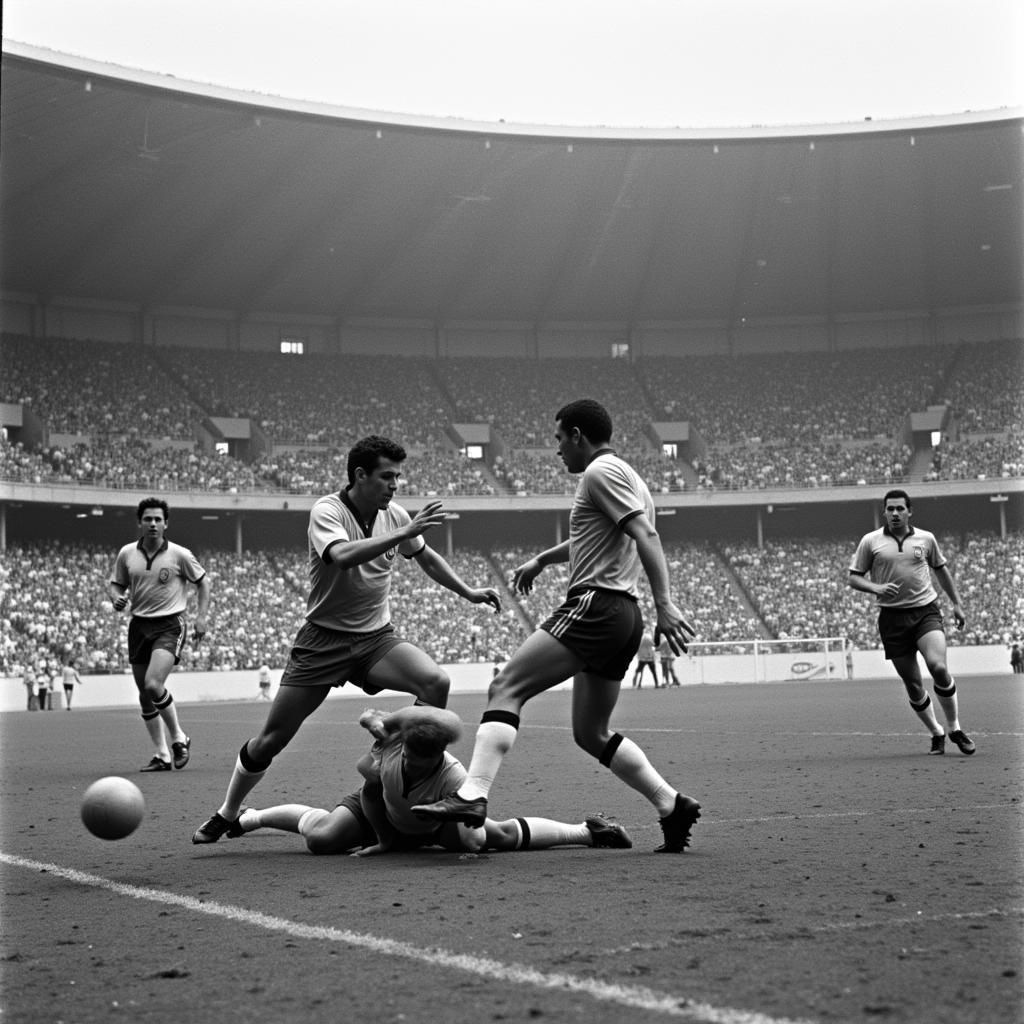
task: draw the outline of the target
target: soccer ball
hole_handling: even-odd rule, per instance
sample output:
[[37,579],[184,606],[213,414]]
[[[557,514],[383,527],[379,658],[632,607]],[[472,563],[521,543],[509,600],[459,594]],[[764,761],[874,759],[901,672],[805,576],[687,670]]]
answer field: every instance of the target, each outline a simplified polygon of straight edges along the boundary
[[144,795],[135,784],[122,777],[111,776],[99,779],[88,786],[83,796],[81,806],[81,817],[85,826],[94,836],[106,840],[119,840],[133,833],[142,821],[145,811]]

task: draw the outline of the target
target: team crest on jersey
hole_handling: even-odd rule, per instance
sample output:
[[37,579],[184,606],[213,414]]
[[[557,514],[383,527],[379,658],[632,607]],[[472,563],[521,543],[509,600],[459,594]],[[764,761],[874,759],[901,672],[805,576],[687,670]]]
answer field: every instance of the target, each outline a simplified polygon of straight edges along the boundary
[[914,556],[915,560],[919,561],[925,559],[925,552],[924,547],[916,544],[913,548]]
[[165,584],[171,579],[171,571],[165,567],[160,569],[158,576],[158,580],[160,584]]

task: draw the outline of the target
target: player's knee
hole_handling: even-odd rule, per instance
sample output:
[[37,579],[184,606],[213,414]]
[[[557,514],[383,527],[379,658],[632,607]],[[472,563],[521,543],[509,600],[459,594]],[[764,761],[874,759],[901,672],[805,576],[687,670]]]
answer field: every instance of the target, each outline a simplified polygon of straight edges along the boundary
[[522,705],[532,696],[530,688],[532,681],[530,677],[516,669],[509,663],[501,669],[491,682],[488,689],[488,696],[489,702],[509,703],[514,702]]
[[337,845],[330,837],[321,835],[314,832],[305,836],[305,841],[308,851],[315,855],[324,855],[333,854],[338,852]]
[[450,680],[447,674],[438,667],[435,671],[421,681],[418,697],[420,702],[439,708],[446,708],[450,687]]
[[606,733],[599,733],[588,727],[573,725],[573,737],[575,744],[592,757],[600,759],[605,751],[611,737]]
[[909,699],[913,703],[920,701],[925,696],[926,692],[921,678],[916,679],[903,677],[902,680],[904,687]]

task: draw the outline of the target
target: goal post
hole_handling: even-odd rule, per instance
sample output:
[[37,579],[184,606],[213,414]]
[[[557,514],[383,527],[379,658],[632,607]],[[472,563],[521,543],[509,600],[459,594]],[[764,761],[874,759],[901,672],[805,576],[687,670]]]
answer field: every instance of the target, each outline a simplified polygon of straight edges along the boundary
[[852,647],[846,637],[818,637],[784,640],[753,639],[715,642],[695,642],[688,644],[688,651],[675,660],[676,673],[682,684],[752,683],[784,681],[842,681],[850,678]]

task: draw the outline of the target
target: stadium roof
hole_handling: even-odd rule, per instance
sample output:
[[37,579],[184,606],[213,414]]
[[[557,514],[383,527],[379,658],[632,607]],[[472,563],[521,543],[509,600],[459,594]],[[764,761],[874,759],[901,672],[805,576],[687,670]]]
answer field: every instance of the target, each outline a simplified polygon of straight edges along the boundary
[[559,128],[384,115],[198,85],[5,42],[0,139],[0,289],[41,302],[123,303],[137,309],[200,308],[246,316],[322,316],[342,323],[369,318],[436,322],[599,323],[635,324],[811,318],[1021,304],[1024,260],[1024,113],[1020,109],[902,121],[713,132]]

